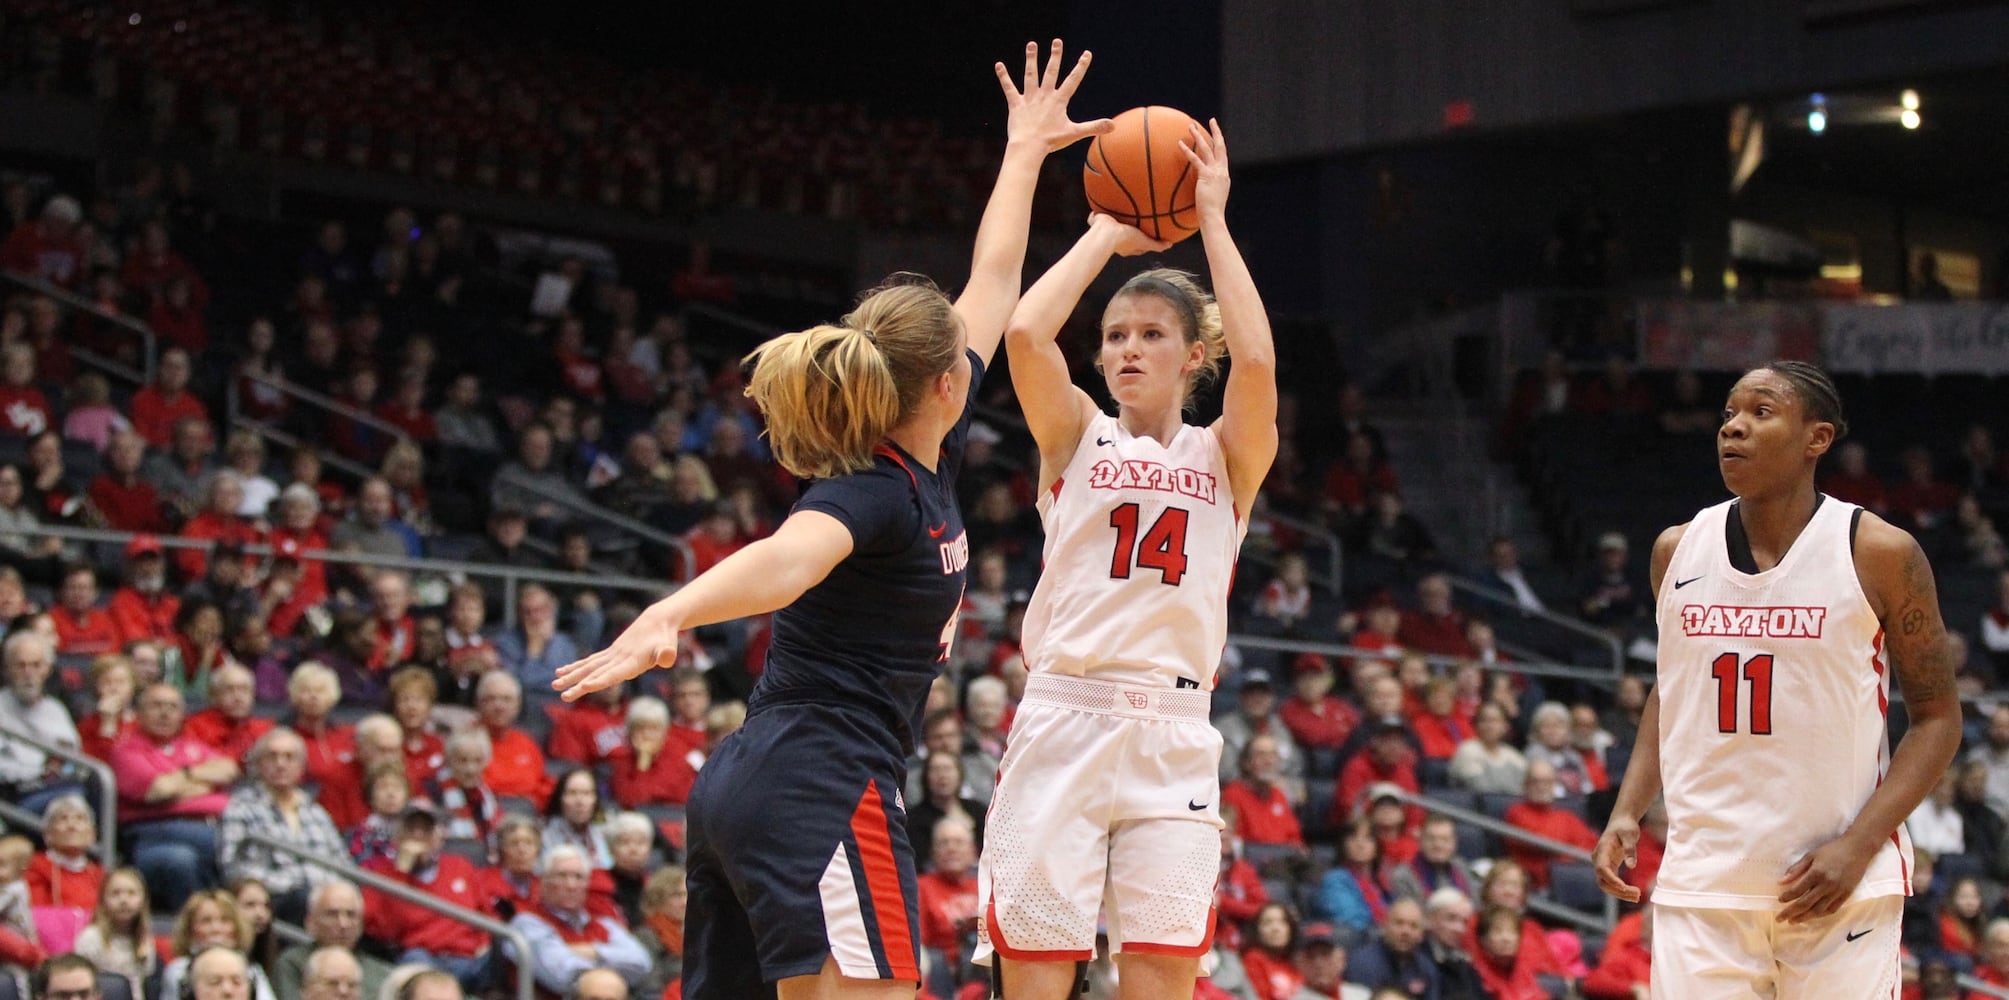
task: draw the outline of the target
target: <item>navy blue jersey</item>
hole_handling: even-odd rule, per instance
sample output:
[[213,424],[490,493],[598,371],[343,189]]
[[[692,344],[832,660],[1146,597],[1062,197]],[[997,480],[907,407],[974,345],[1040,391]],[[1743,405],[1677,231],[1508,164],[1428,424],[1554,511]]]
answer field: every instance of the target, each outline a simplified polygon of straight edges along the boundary
[[965,586],[968,545],[954,490],[971,421],[971,406],[985,371],[982,360],[970,351],[971,377],[965,411],[943,442],[936,469],[932,472],[891,444],[881,446],[868,470],[812,482],[793,508],[823,512],[842,522],[852,534],[854,550],[821,581],[773,617],[771,643],[763,673],[748,701],[749,717],[777,705],[804,703],[861,710],[884,722],[884,748],[903,761],[915,742],[930,685],[948,654]]

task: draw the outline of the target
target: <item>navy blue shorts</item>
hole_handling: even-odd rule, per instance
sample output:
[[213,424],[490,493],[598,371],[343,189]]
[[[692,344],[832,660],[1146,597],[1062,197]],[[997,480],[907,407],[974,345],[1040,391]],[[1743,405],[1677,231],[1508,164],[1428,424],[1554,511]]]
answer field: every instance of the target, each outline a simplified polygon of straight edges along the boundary
[[901,798],[904,761],[888,753],[884,725],[862,714],[817,706],[792,705],[761,712],[723,743],[700,771],[687,810],[687,911],[682,995],[689,1000],[731,1000],[774,995],[772,984],[783,978],[817,974],[832,957],[845,977],[919,981],[917,882]]

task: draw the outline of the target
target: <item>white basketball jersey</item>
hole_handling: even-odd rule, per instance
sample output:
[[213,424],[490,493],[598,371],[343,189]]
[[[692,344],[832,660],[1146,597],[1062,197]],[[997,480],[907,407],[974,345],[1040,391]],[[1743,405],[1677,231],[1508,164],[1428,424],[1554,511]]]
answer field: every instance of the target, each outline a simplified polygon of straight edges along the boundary
[[1099,414],[1089,422],[1067,467],[1037,503],[1044,527],[1043,570],[1025,615],[1022,638],[1029,670],[1156,686],[1212,689],[1227,634],[1227,598],[1245,525],[1235,508],[1223,447],[1212,428],[1183,424],[1169,446],[1127,433],[1113,416]]
[[[1665,573],[1658,599],[1658,671],[1660,758],[1669,822],[1668,842],[1655,893],[1655,901],[1694,908],[1775,909],[1781,875],[1803,855],[1844,832],[1879,784],[1888,764],[1886,725],[1889,684],[1882,629],[1857,580],[1851,535],[1859,507],[1823,496],[1811,520],[1777,566],[1757,574],[1733,568],[1725,533],[1731,502],[1704,509],[1690,523]],[[1872,860],[1850,901],[1908,893],[1912,854],[1908,835],[1902,825]]]

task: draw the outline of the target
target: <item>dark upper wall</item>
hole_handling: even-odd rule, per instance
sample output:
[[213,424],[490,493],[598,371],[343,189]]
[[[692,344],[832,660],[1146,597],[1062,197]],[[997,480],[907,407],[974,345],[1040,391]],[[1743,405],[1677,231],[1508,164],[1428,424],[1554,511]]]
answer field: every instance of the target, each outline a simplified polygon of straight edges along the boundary
[[1582,17],[1571,14],[1584,0],[1222,0],[1223,117],[1237,121],[1240,162],[1309,157],[1444,134],[1447,103],[1470,101],[1474,126],[1487,129],[1538,124],[1654,108],[1815,89],[1999,64],[2009,35],[2009,2],[1938,0],[1887,4],[1904,14],[1832,21],[1809,15],[1837,7],[1833,0],[1677,0],[1620,16]]

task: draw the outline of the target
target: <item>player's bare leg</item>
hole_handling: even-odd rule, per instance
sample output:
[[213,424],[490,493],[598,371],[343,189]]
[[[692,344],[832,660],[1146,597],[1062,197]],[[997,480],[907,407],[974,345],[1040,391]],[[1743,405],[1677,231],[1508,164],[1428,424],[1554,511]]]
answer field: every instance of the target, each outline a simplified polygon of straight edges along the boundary
[[776,985],[779,1000],[914,1000],[920,984],[910,980],[863,980],[843,976],[833,958],[827,958],[824,966],[817,975],[792,977],[780,980]]
[[1191,957],[1121,952],[1115,956],[1118,972],[1119,997],[1123,1000],[1155,1000],[1168,997],[1192,997],[1199,972],[1199,960]]
[[997,956],[1001,963],[1002,995],[1006,1000],[1068,1000],[1076,995],[1079,986],[1080,964],[1073,961],[1021,961]]

